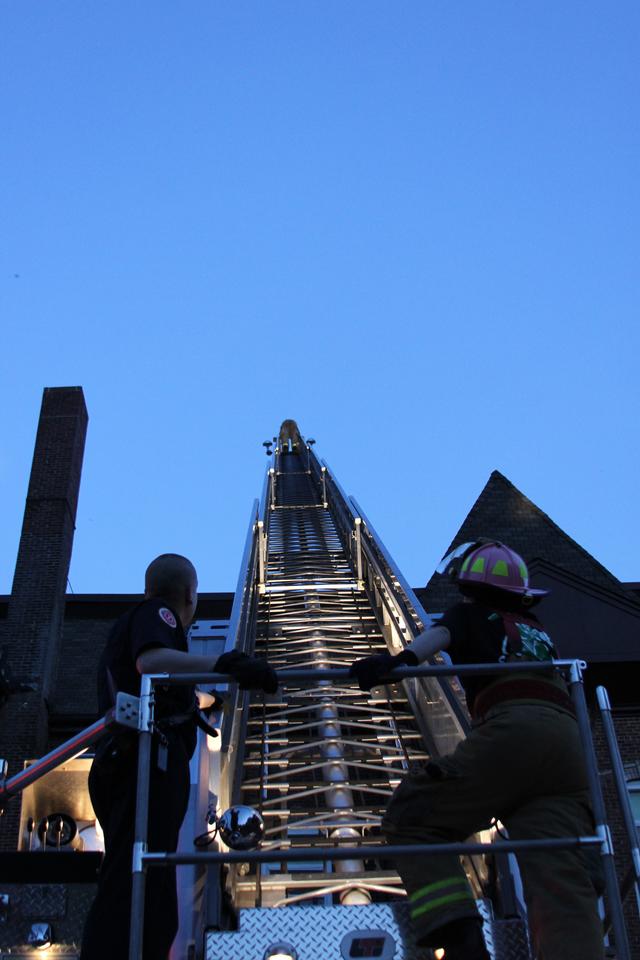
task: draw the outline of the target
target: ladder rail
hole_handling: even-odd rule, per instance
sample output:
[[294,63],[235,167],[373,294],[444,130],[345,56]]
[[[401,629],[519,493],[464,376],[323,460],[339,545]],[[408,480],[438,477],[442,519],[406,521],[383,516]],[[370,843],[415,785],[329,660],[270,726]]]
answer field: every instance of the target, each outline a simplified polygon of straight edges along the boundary
[[[432,624],[432,620],[407,582],[365,513],[354,498],[347,496],[326,460],[319,461],[313,451],[310,458],[317,479],[319,470],[324,467],[326,471],[329,502],[341,517],[347,518],[347,523],[355,535],[356,525],[364,528],[359,537],[352,536],[342,527],[343,539],[349,539],[352,559],[356,564],[360,558],[358,554],[354,556],[353,543],[360,546],[362,558],[369,567],[374,577],[378,577],[382,588],[380,592],[382,601],[388,605],[387,595],[393,599],[405,624],[413,639]],[[465,736],[469,728],[469,721],[467,713],[447,680],[442,680],[438,686],[444,698],[445,707],[460,739]],[[391,616],[396,616],[395,610],[390,609]],[[435,693],[432,686],[428,693]]]
[[608,897],[609,913],[614,933],[618,960],[626,960],[631,957],[629,941],[625,923],[615,865],[611,832],[607,820],[606,811],[584,689],[582,672],[586,665],[583,661],[575,661],[570,672],[569,687],[575,710],[581,737],[593,814],[596,827],[596,834],[601,837],[601,859]]
[[614,781],[618,801],[622,812],[626,836],[628,841],[631,864],[629,873],[635,896],[637,912],[640,916],[640,843],[635,819],[631,805],[624,768],[614,724],[609,697],[606,688],[598,685],[596,692],[599,710],[603,725],[603,729],[607,751],[611,761]]
[[0,812],[6,802],[23,791],[27,787],[68,760],[73,758],[84,752],[90,745],[102,737],[107,730],[117,722],[115,718],[115,710],[109,710],[103,717],[25,768],[21,771],[9,778],[0,778]]
[[[250,608],[254,604],[256,588],[256,570],[258,563],[258,553],[261,545],[259,541],[260,529],[258,523],[261,518],[259,501],[255,499],[251,508],[249,524],[242,556],[225,645],[225,652],[236,649],[247,653],[250,616]],[[228,724],[222,734],[221,752],[229,755],[232,735],[236,725]],[[235,713],[238,706],[239,691],[236,687],[232,694],[231,710]]]

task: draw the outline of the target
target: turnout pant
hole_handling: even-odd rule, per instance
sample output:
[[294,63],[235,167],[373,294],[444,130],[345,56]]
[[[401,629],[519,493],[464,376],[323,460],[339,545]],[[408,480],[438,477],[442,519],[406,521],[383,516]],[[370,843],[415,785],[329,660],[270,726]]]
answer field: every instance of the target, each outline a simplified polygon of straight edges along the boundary
[[[137,750],[123,754],[111,740],[98,750],[89,775],[89,789],[94,810],[105,834],[105,855],[99,878],[97,894],[87,918],[82,943],[81,960],[125,960],[128,956],[132,884],[132,857],[135,817],[137,768]],[[179,735],[172,733],[169,738],[167,771],[160,771],[155,762],[155,744],[152,753],[148,845],[149,851],[176,851],[179,831],[187,808],[189,789],[189,758]],[[178,927],[175,868],[149,868],[146,879],[144,941],[143,960],[166,960]]]
[[[570,714],[552,705],[514,702],[495,705],[452,754],[427,764],[424,772],[408,775],[397,787],[381,825],[390,843],[459,842],[489,825],[494,817],[500,819],[514,840],[566,837],[591,834],[594,830],[577,722]],[[603,931],[597,908],[597,856],[575,849],[531,853],[524,851],[518,855],[534,949],[537,960],[603,960]],[[469,885],[457,855],[420,856],[397,862],[406,889],[419,942],[437,948],[440,944],[438,929],[453,920],[478,915]]]

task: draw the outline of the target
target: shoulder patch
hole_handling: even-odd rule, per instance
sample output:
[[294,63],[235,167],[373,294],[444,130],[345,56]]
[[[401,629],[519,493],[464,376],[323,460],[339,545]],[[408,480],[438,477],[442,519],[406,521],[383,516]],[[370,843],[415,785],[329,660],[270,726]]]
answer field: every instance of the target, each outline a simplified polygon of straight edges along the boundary
[[162,620],[172,628],[176,628],[177,624],[176,619],[174,615],[169,609],[165,607],[161,607],[158,612]]

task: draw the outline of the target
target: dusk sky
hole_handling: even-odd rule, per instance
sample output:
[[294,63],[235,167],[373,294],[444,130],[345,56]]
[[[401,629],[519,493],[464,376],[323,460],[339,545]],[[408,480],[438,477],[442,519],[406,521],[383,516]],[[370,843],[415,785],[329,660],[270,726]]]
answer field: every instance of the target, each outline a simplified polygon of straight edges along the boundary
[[90,417],[70,582],[75,593],[137,592],[148,560],[164,551],[185,553],[197,564],[202,590],[234,590],[252,502],[260,493],[266,460],[261,443],[291,416],[362,505],[411,584],[424,584],[495,467],[620,579],[640,581],[638,490],[640,223],[640,6],[636,0],[509,3],[499,0],[243,0],[176,3],[172,0],[22,0],[0,5],[1,190],[0,277],[1,530],[0,593],[10,591],[43,387],[82,385]]

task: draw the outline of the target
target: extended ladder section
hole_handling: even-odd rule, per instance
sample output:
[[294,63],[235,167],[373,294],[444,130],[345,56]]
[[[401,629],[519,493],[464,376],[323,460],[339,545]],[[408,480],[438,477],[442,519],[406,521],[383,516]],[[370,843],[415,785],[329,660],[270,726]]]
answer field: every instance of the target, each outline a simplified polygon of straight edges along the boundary
[[[265,907],[339,907],[335,922],[346,917],[343,907],[370,905],[372,926],[389,927],[390,907],[404,897],[398,873],[386,854],[379,824],[391,794],[410,766],[451,750],[464,734],[467,721],[460,688],[455,680],[424,677],[361,692],[357,686],[323,679],[323,672],[348,667],[356,658],[385,651],[398,652],[431,622],[355,501],[346,497],[333,473],[298,436],[278,443],[245,553],[246,570],[236,595],[231,642],[241,649],[267,658],[282,680],[276,695],[238,695],[233,728],[223,743],[223,774],[219,792],[221,804],[240,803],[256,808],[265,820],[265,836],[261,849],[283,851],[274,863],[231,864],[228,890],[241,915],[240,932],[210,935],[207,956],[214,960],[234,942],[238,957],[254,955],[244,943],[247,925],[279,928],[284,916]],[[331,861],[326,855],[342,845],[367,847],[367,858]],[[479,897],[484,868],[480,858],[466,858],[467,873]],[[297,847],[314,848],[314,857],[300,862],[290,859]],[[300,678],[282,682],[288,671]],[[379,848],[379,857],[371,858],[371,848]],[[363,924],[369,911],[357,914]]]
[[[383,810],[401,774],[412,762],[426,759],[423,736],[403,691],[387,689],[372,695],[320,679],[324,669],[347,666],[357,657],[386,649],[386,641],[368,592],[363,587],[331,511],[324,506],[322,486],[306,467],[306,456],[296,452],[280,452],[275,480],[275,503],[268,522],[266,575],[258,610],[255,652],[268,658],[276,669],[308,669],[317,671],[318,681],[309,685],[288,683],[277,697],[255,700],[250,706],[240,791],[242,802],[258,808],[266,820],[266,839],[283,850],[283,860],[260,877],[246,877],[236,885],[238,905],[280,906],[303,901],[313,903],[367,903],[376,892],[390,895],[397,891],[398,879],[393,870],[357,860],[333,864],[320,860],[322,848],[342,842],[376,842]],[[317,846],[318,862],[287,865],[286,850],[296,844]]]

